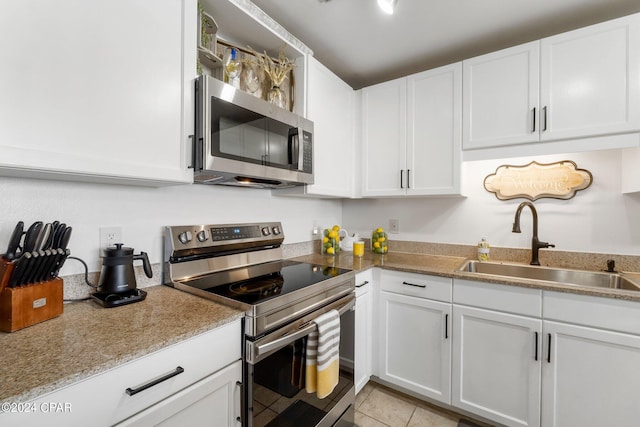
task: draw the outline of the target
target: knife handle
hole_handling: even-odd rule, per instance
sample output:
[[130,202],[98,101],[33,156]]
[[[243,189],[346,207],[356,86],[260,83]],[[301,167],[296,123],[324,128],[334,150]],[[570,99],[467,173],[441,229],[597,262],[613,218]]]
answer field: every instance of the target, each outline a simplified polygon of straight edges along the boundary
[[54,252],[49,249],[45,249],[47,250],[41,251],[41,260],[38,265],[35,269],[33,279],[34,282],[43,282],[46,278],[46,267],[50,261]]
[[23,247],[23,253],[32,252],[35,248],[36,242],[40,233],[42,226],[42,221],[36,221],[29,227],[25,235]]
[[15,267],[10,278],[8,285],[10,287],[14,287],[22,285],[22,280],[25,272],[31,260],[32,256],[30,252],[27,252],[15,261]]
[[70,254],[70,250],[68,249],[64,250],[60,249],[58,249],[58,257],[56,257],[56,260],[54,268],[51,272],[49,280],[56,278],[57,277],[60,270],[67,258]]
[[22,279],[23,284],[30,284],[36,282],[34,281],[36,270],[39,268],[44,257],[44,252],[40,253],[39,251],[32,251],[31,253],[32,257],[29,263]]

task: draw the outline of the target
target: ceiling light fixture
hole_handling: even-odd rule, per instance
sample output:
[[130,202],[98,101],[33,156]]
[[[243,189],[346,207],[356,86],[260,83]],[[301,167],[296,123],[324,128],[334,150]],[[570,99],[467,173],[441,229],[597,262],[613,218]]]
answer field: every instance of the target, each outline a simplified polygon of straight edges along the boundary
[[393,14],[396,6],[398,2],[398,0],[377,0],[378,5],[382,10],[383,11],[388,14]]

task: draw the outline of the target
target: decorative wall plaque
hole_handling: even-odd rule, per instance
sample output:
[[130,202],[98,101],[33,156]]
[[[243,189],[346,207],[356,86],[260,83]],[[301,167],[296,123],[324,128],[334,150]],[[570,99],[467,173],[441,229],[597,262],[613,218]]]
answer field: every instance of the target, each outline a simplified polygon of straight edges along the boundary
[[534,201],[541,198],[570,199],[575,196],[576,192],[585,189],[590,186],[593,180],[592,175],[588,170],[578,169],[576,163],[566,160],[549,164],[543,164],[533,161],[529,164],[520,166],[510,165],[503,165],[497,168],[495,173],[487,176],[484,181],[484,186],[486,190],[495,194],[498,199],[505,200],[520,198],[524,198]]

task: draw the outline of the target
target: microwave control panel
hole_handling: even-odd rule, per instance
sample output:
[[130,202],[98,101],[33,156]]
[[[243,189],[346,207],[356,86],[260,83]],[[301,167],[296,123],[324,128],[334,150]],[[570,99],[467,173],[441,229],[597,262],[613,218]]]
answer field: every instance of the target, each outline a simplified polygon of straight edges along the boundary
[[307,173],[312,173],[312,161],[313,155],[312,136],[311,132],[303,131],[303,166],[302,170]]

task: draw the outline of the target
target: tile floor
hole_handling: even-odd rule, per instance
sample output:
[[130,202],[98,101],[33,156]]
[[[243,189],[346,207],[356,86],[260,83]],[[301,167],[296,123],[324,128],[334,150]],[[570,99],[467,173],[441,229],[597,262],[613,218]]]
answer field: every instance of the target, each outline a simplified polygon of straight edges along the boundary
[[[458,414],[432,405],[407,395],[397,392],[377,383],[371,381],[356,395],[356,405],[355,422],[358,427],[456,427],[462,417]],[[481,426],[487,426],[478,422],[476,423]]]

